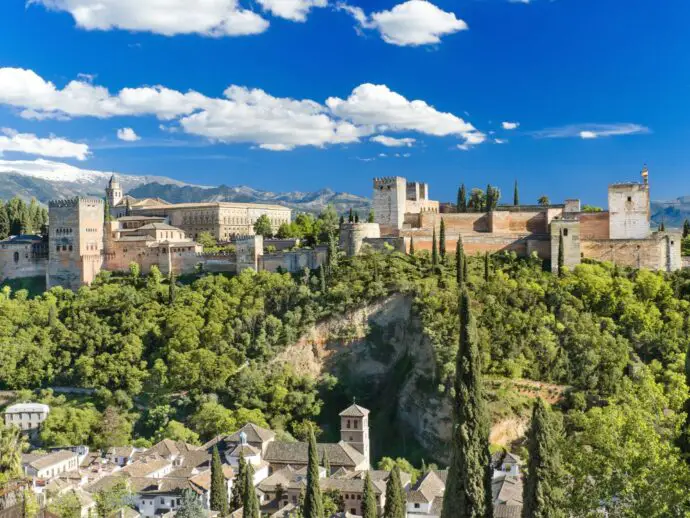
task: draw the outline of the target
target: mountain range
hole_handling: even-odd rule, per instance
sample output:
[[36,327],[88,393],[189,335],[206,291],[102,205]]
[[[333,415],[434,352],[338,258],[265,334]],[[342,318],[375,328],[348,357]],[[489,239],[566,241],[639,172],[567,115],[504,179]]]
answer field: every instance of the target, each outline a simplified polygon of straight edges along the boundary
[[[116,174],[125,192],[136,198],[157,197],[173,203],[190,202],[210,202],[215,201],[269,203],[287,206],[296,211],[318,213],[331,203],[340,214],[346,212],[351,208],[359,212],[363,217],[368,211],[372,202],[368,198],[346,193],[339,193],[327,188],[312,192],[271,192],[244,186],[231,187],[224,185],[213,187],[194,185],[161,176]],[[16,195],[28,200],[33,197],[45,205],[49,200],[79,196],[94,196],[103,197],[106,184],[114,173],[84,169],[65,163],[40,159],[36,160],[0,160],[0,199],[8,199]]]

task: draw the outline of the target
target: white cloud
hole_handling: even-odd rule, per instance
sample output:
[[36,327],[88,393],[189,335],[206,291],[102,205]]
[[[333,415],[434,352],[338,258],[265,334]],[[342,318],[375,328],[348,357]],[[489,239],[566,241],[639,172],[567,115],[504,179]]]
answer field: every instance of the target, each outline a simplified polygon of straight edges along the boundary
[[478,132],[476,133],[467,134],[465,143],[456,146],[460,149],[465,151],[469,150],[472,146],[478,145],[482,143],[486,140],[486,136],[483,134]]
[[508,141],[504,139],[497,138],[493,141],[497,144],[504,144],[508,142]]
[[396,138],[383,135],[377,135],[369,139],[372,141],[381,144],[387,147],[409,147],[413,146],[417,139],[411,138]]
[[324,7],[328,5],[328,0],[258,0],[259,4],[266,10],[271,12],[275,16],[281,17],[296,22],[304,22],[310,10],[314,7]]
[[441,37],[468,29],[467,24],[453,13],[442,10],[427,0],[409,0],[386,11],[375,12],[367,16],[361,8],[340,3],[339,8],[349,13],[358,23],[361,28],[378,30],[384,40],[389,43],[400,46],[415,46],[440,43]]
[[132,128],[127,127],[123,128],[117,130],[117,138],[123,141],[132,142],[140,140],[140,138],[135,132]]
[[618,123],[614,124],[592,124],[570,125],[542,130],[533,133],[533,136],[540,138],[579,138],[588,140],[603,137],[640,134],[646,134],[651,132],[649,128],[638,124],[626,123]]
[[428,135],[441,136],[455,135],[465,139],[467,144],[482,143],[486,136],[475,129],[473,125],[450,113],[440,112],[422,100],[410,101],[403,96],[390,90],[386,85],[376,85],[368,83],[357,87],[346,100],[335,97],[328,98],[326,104],[333,114],[360,126],[371,128],[371,132],[394,131],[414,131]]
[[5,152],[16,152],[33,155],[49,157],[68,158],[75,158],[79,160],[86,160],[89,154],[89,147],[85,144],[72,142],[68,140],[52,136],[45,138],[40,138],[33,134],[23,133],[19,133],[14,130],[7,128],[0,128],[0,157]]
[[[360,138],[380,133],[404,131],[436,136],[455,136],[464,140],[468,146],[483,142],[486,136],[469,123],[453,114],[440,112],[422,100],[409,100],[384,85],[363,84],[355,88],[347,99],[327,98],[325,105],[315,101],[276,97],[262,90],[233,85],[226,89],[224,97],[212,98],[194,91],[184,93],[161,86],[147,86],[123,89],[117,93],[110,93],[107,88],[75,79],[61,89],[30,70],[0,67],[0,103],[21,109],[21,117],[38,119],[53,118],[61,119],[84,116],[103,118],[150,115],[169,123],[162,126],[171,132],[178,130],[222,142],[248,142],[270,150],[290,150],[299,146],[324,146],[329,144],[358,142]],[[409,147],[415,139],[399,139],[381,135],[373,140],[389,145],[395,143]]]
[[197,34],[214,37],[250,35],[264,32],[269,27],[269,22],[251,10],[243,9],[237,0],[203,0],[199,1],[183,0],[28,0],[28,4],[40,4],[51,10],[61,11],[70,13],[78,27],[88,30],[105,30],[118,29],[148,32],[170,36],[178,34]]
[[519,122],[502,122],[502,128],[505,130],[513,130],[518,128],[520,124]]

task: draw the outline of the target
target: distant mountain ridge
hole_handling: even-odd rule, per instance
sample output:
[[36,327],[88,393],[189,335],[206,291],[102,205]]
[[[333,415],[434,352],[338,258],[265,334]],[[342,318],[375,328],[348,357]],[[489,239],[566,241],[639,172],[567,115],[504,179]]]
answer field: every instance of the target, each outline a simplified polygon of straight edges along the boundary
[[173,203],[208,202],[272,203],[285,206],[298,211],[318,213],[330,204],[340,213],[346,212],[351,208],[359,212],[361,217],[365,217],[371,206],[371,199],[347,193],[340,193],[327,188],[312,192],[274,192],[261,190],[246,186],[228,186],[224,185],[208,188],[187,185],[183,186],[167,184],[150,183],[131,189],[128,193],[136,198],[158,197]]
[[658,225],[663,221],[666,228],[682,228],[683,224],[686,219],[690,220],[690,196],[682,196],[670,201],[651,201],[651,207],[652,221]]
[[[333,205],[340,214],[346,212],[351,208],[359,212],[361,217],[365,217],[371,205],[371,199],[347,193],[339,193],[327,188],[312,192],[274,192],[255,189],[244,185],[232,187],[224,185],[213,187],[193,185],[166,177],[147,175],[131,175],[115,173],[125,192],[137,198],[158,197],[173,203],[223,201],[253,203],[270,203],[286,206],[296,211],[318,213],[329,204]],[[103,197],[107,182],[114,173],[84,169],[65,163],[41,159],[33,160],[0,160],[0,199],[7,200],[16,195],[28,201],[33,198],[44,204],[53,199],[69,198],[77,196],[92,196]]]

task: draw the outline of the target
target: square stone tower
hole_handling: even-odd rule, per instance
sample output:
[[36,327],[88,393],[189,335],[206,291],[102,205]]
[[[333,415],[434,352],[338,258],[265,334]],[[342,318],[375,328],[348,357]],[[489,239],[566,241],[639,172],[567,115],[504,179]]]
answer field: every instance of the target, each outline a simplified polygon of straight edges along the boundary
[[90,284],[100,271],[103,263],[104,229],[104,200],[96,198],[74,198],[74,199],[51,201],[49,205],[49,256],[46,283],[47,287],[60,286],[74,290],[85,284]]
[[351,446],[364,455],[367,465],[370,466],[370,443],[368,417],[370,411],[358,405],[354,404],[340,413],[341,421],[341,440]]
[[373,182],[373,206],[375,222],[380,224],[383,233],[394,233],[403,227],[408,188],[406,179],[402,177],[386,177],[382,178],[375,178]]
[[642,171],[643,183],[625,183],[609,185],[608,194],[610,239],[647,239],[650,235],[650,196],[648,180],[648,172],[646,168]]
[[120,184],[115,175],[112,175],[110,179],[106,188],[106,196],[112,211],[123,199],[123,193],[122,188]]
[[563,219],[553,219],[550,224],[551,260],[551,269],[552,273],[558,273],[558,258],[560,243],[562,234],[564,265],[570,270],[581,263],[580,223],[578,219],[570,218],[565,218]]

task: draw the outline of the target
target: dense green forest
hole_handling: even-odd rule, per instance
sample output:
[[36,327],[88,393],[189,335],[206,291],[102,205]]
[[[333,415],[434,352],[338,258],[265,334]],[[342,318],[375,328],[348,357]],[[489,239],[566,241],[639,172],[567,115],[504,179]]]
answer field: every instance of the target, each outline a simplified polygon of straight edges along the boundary
[[[276,429],[283,438],[307,438],[310,422],[322,423],[323,401],[342,388],[334,376],[314,379],[272,360],[314,323],[399,292],[409,295],[434,350],[437,367],[435,376],[423,385],[433,395],[451,394],[458,340],[458,296],[454,255],[433,258],[427,252],[411,255],[368,253],[355,258],[331,257],[325,268],[296,275],[246,272],[237,276],[210,275],[170,282],[155,271],[143,278],[135,267],[127,277],[102,273],[95,284],[73,293],[56,287],[35,299],[6,287],[0,295],[0,388],[20,390],[19,399],[34,398],[26,389],[66,386],[94,388],[94,394],[65,397],[44,390],[38,397],[54,406],[40,436],[46,446],[85,443],[99,447],[135,442],[144,445],[166,436],[198,443],[250,421]],[[467,282],[477,322],[483,371],[489,378],[523,378],[568,386],[564,397],[557,405],[567,439],[562,442],[563,479],[574,514],[585,517],[603,502],[625,502],[626,516],[684,516],[675,512],[688,506],[690,473],[679,449],[688,395],[684,368],[690,333],[690,276],[686,271],[669,274],[622,269],[609,264],[584,264],[559,277],[546,272],[540,260],[500,254],[470,258]]]
[[6,202],[0,201],[0,240],[12,235],[38,233],[44,233],[48,222],[48,210],[40,205],[35,198],[32,198],[29,204],[20,198],[16,196]]

